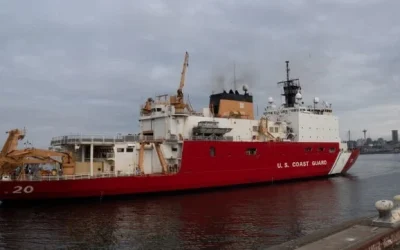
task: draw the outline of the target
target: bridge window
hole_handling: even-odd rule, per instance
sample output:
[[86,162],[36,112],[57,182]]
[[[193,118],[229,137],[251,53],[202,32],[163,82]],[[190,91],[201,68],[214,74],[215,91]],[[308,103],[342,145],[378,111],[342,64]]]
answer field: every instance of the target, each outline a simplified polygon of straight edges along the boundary
[[123,153],[124,152],[124,148],[117,148],[117,152],[119,153]]
[[257,149],[255,148],[248,148],[246,151],[246,155],[256,155]]
[[319,152],[323,152],[324,150],[324,148],[323,147],[319,147],[318,150]]
[[275,127],[275,133],[278,133],[278,127]]
[[128,147],[126,150],[126,152],[133,152],[133,147]]
[[178,150],[177,148],[172,148],[173,153],[174,152]]
[[305,152],[311,152],[312,150],[312,148],[310,147],[306,147],[305,150]]
[[215,157],[216,154],[215,149],[214,147],[210,147],[210,155],[211,157]]
[[329,151],[330,153],[334,153],[336,150],[336,148],[330,148]]

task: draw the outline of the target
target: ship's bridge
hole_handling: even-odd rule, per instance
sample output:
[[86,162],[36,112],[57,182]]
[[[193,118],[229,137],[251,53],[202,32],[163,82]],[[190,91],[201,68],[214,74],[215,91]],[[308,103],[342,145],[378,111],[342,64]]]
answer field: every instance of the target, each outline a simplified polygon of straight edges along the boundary
[[313,105],[305,106],[302,100],[302,95],[298,92],[295,97],[295,102],[293,107],[288,107],[284,104],[279,108],[276,106],[272,97],[268,97],[268,104],[265,110],[264,115],[278,115],[296,113],[305,113],[317,115],[332,115],[333,111],[330,104],[324,101],[321,105],[318,97],[313,98]]
[[311,141],[315,142],[319,141],[330,142],[335,142],[340,141],[339,134],[339,126],[337,117],[333,115],[331,105],[325,102],[322,104],[319,103],[319,98],[315,96],[313,105],[305,106],[302,101],[302,95],[297,92],[294,107],[288,107],[285,105],[278,107],[275,105],[271,96],[268,100],[269,104],[265,110],[264,115],[270,120],[277,122],[285,122],[290,126],[288,126],[298,141]]
[[304,107],[301,107],[297,108],[285,108],[280,110],[276,109],[266,109],[265,115],[270,115],[287,114],[294,113],[298,113],[298,112],[314,114],[319,115],[332,115],[333,112],[332,109],[328,108],[322,108]]
[[152,114],[155,115],[162,115],[166,113],[167,109],[166,105],[160,104],[155,104],[151,109]]

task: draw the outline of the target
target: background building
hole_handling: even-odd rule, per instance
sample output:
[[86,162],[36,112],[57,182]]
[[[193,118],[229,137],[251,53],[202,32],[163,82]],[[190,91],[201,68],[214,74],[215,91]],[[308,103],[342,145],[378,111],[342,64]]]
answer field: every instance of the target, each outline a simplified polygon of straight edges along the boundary
[[392,142],[394,143],[398,143],[398,130],[392,130]]

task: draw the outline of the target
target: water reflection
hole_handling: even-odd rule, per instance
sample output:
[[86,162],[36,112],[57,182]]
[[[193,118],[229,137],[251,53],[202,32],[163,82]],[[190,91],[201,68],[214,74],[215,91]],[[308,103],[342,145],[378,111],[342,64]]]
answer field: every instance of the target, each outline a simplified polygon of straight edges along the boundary
[[[365,215],[374,211],[373,205],[376,199],[391,198],[398,191],[398,161],[390,159],[379,167],[375,161],[362,161],[363,155],[359,159],[364,164],[363,168],[357,164],[347,177],[343,177],[252,187],[228,189],[206,192],[175,195],[142,197],[129,200],[111,200],[99,202],[52,204],[38,204],[34,206],[8,207],[0,207],[0,248],[13,249],[41,249],[45,246],[49,249],[63,248],[114,249],[203,249],[253,249],[280,243],[309,233],[319,228],[340,222],[346,219]],[[373,173],[373,178],[368,176],[364,173]]]
[[[228,189],[202,193],[156,197],[146,197],[132,200],[106,201],[102,203],[70,204],[46,204],[33,207],[1,208],[1,228],[7,228],[7,233],[2,232],[1,240],[6,248],[40,247],[43,243],[52,248],[61,245],[70,247],[77,246],[81,248],[104,247],[159,249],[195,249],[209,247],[245,249],[262,243],[266,245],[287,240],[304,234],[313,229],[313,222],[321,220],[328,220],[334,212],[332,204],[336,203],[333,180],[315,180],[301,183],[288,183],[284,185],[260,186],[256,187]],[[327,216],[319,211],[330,209],[331,215]],[[18,235],[25,235],[22,240]],[[318,202],[323,198],[325,202]]]
[[66,246],[78,244],[82,247],[93,247],[101,243],[111,246],[118,241],[113,233],[117,231],[117,207],[107,206],[104,210],[101,204],[64,204],[60,205],[40,205],[33,207],[8,207],[0,209],[0,224],[2,235],[2,242],[4,247],[8,249],[28,249],[32,248],[39,249],[46,247],[50,249],[55,249],[61,245]]

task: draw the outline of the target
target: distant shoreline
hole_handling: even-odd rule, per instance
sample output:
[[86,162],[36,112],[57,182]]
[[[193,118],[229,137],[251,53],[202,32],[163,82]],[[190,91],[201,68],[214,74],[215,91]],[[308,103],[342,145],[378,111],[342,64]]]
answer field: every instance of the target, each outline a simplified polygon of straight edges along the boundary
[[360,152],[360,155],[365,154],[399,154],[400,152],[395,152],[389,151],[391,152]]

